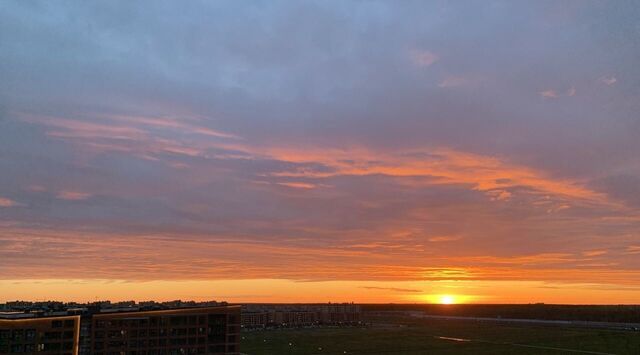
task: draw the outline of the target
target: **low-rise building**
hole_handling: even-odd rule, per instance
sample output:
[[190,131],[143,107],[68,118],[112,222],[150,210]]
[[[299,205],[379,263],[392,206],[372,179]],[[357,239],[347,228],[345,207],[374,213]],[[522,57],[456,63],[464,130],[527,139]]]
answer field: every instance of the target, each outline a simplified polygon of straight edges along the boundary
[[252,312],[248,312],[242,311],[242,326],[246,328],[264,328],[269,322],[269,313],[261,311]]
[[169,305],[156,303],[141,306],[137,304],[113,304],[101,302],[84,307],[63,309],[59,307],[52,308],[48,305],[29,308],[21,304],[18,311],[0,313],[0,354],[85,355],[170,355],[195,354],[238,355],[240,351],[241,307],[212,302],[204,304],[188,303],[173,303]]
[[177,354],[239,354],[240,330],[240,306],[217,306],[215,307],[199,307],[162,310],[104,313],[93,315],[91,329],[91,353],[95,355],[120,354],[144,354],[148,355]]
[[19,312],[0,313],[0,354],[27,354],[36,353],[44,355],[77,355],[79,348],[79,336],[80,316],[40,316],[36,314]]

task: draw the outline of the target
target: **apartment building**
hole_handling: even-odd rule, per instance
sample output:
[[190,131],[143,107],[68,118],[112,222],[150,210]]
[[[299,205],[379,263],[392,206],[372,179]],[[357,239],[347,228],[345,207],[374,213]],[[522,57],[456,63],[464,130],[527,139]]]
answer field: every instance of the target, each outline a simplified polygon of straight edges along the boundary
[[45,311],[26,307],[18,311],[0,313],[0,354],[76,355],[180,355],[187,354],[238,355],[240,351],[241,307],[224,304],[204,306],[183,306],[172,309],[166,305],[155,304],[151,307],[142,307],[134,305],[125,305],[124,307],[94,306],[64,310]]
[[77,355],[79,348],[79,334],[80,316],[76,315],[70,316],[39,316],[35,314],[19,312],[0,313],[0,354],[19,354],[64,355]]
[[137,355],[219,354],[239,354],[240,330],[240,306],[217,306],[159,310],[124,312],[116,312],[93,315],[91,321],[90,346],[91,354],[98,355],[124,354]]

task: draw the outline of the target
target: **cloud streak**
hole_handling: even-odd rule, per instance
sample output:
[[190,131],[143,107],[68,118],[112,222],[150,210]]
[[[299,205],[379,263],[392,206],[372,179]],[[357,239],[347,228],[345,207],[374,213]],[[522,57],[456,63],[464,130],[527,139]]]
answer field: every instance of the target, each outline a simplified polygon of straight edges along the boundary
[[0,207],[13,207],[17,205],[18,204],[14,201],[10,199],[2,197],[0,197]]

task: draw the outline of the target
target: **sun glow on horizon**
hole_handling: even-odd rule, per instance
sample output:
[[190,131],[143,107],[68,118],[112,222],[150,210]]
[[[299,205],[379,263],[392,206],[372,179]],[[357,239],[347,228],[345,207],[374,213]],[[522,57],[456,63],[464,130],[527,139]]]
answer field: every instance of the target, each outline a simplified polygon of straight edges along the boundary
[[455,304],[456,302],[456,300],[454,296],[450,295],[442,295],[440,298],[440,303],[443,304]]
[[419,299],[424,302],[434,304],[448,305],[461,304],[469,303],[477,297],[473,296],[461,294],[441,293],[436,294],[428,294],[420,296]]

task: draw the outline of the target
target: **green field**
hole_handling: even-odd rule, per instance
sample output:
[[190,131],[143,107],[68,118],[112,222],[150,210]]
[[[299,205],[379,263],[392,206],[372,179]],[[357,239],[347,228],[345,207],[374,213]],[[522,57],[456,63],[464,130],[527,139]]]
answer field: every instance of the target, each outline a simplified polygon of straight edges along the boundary
[[243,333],[242,352],[249,355],[326,354],[355,354],[401,354],[406,355],[429,354],[582,354],[640,354],[640,333],[636,332],[540,326],[513,325],[464,321],[407,320],[401,327],[398,321],[366,327],[299,329],[259,331]]

